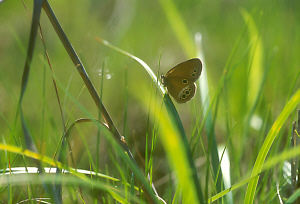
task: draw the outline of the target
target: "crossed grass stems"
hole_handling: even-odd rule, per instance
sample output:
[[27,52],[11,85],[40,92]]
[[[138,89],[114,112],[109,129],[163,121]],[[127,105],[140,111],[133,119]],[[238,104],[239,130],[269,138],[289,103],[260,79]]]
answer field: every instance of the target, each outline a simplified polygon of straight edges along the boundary
[[[115,139],[121,147],[127,154],[131,160],[130,164],[132,169],[141,177],[141,173],[137,167],[137,164],[125,141],[124,137],[120,135],[111,118],[105,108],[100,98],[91,82],[85,69],[79,58],[59,23],[47,0],[35,0],[34,4],[31,28],[29,43],[23,74],[21,86],[21,91],[19,101],[19,109],[26,146],[30,150],[34,152],[38,152],[28,128],[23,113],[22,102],[26,89],[30,70],[30,66],[32,61],[36,38],[39,29],[40,36],[44,46],[47,59],[50,68],[52,71],[52,67],[50,61],[43,38],[43,34],[39,22],[42,7],[47,15],[71,59],[76,68],[83,80],[87,88],[99,110],[105,122],[105,127],[107,127]],[[64,120],[58,92],[57,83],[53,77],[53,82],[61,114],[62,120],[64,124],[64,133],[61,139],[61,147],[58,159],[59,162],[65,160],[64,151],[65,145],[65,141],[69,142],[68,137],[72,128],[73,128],[75,124],[85,122],[94,122],[98,127],[100,122],[96,120],[88,119],[80,119],[76,121],[67,129]],[[157,203],[157,199],[164,201],[159,197],[153,184],[151,189],[149,184],[143,180],[142,181],[141,187],[149,203]],[[50,192],[57,203],[61,203],[61,185],[57,184],[55,188],[49,184],[45,184],[45,189]],[[35,160],[41,175],[43,171],[43,167],[39,160]],[[165,100],[170,105],[174,106],[169,97],[166,95]],[[201,196],[200,200],[203,200],[202,195]],[[70,155],[73,162],[75,161]],[[70,143],[68,148],[71,148]],[[60,173],[59,168],[57,173]],[[25,7],[24,1],[23,3]]]

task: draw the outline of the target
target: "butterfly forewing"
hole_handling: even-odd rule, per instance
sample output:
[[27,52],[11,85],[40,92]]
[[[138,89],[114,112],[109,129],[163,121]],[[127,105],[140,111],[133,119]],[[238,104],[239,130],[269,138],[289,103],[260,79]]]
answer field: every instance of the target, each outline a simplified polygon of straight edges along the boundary
[[195,82],[199,77],[201,73],[202,69],[202,65],[201,61],[197,58],[195,58],[181,63],[176,66],[166,73],[165,77],[169,80],[170,78],[177,77],[183,78],[188,80],[192,82]]

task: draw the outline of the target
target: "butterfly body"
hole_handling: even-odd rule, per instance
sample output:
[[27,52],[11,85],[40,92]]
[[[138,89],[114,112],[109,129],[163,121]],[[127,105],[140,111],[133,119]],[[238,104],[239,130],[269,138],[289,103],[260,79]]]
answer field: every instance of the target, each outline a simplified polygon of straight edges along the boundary
[[162,82],[165,87],[167,87],[169,94],[179,103],[183,103],[187,102],[193,98],[195,94],[196,90],[196,84],[194,83],[200,76],[202,69],[202,65],[201,61],[197,58],[194,58],[181,63],[177,65],[167,72],[165,76],[162,76]]

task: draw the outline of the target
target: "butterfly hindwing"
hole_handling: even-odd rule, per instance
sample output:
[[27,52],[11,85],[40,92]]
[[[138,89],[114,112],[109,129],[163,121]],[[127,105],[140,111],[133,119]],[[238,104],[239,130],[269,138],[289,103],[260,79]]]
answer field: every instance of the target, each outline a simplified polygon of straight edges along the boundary
[[185,83],[185,84],[181,82],[182,80],[183,79],[176,77],[172,77],[174,78],[168,79],[167,88],[170,95],[179,103],[184,103],[190,100],[194,97],[196,89],[196,86],[194,82]]

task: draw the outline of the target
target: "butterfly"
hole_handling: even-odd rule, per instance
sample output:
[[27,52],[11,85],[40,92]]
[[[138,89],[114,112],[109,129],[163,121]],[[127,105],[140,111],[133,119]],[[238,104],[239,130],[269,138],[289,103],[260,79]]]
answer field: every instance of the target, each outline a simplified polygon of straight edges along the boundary
[[202,69],[202,64],[201,60],[197,58],[193,58],[193,59],[188,60],[181,63],[177,65],[171,69],[164,75],[161,76],[162,82],[162,83],[167,89],[170,95],[179,103],[185,103],[189,101],[194,97],[196,90],[196,84],[194,83],[200,76]]

